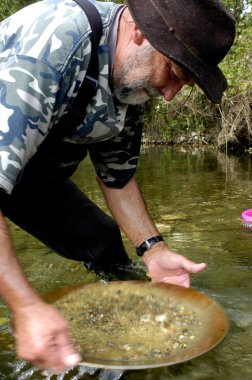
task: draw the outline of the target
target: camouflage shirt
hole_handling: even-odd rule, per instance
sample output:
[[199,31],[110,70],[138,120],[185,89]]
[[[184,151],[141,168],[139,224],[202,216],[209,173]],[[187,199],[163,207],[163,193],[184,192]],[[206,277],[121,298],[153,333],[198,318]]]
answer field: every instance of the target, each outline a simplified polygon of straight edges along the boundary
[[[90,37],[91,33],[90,27],[84,11],[73,0],[44,0],[28,6],[0,23],[0,184],[0,188],[10,194],[26,163],[30,160],[53,126],[68,109],[71,105],[85,76],[90,57],[91,45]],[[97,93],[88,106],[86,116],[81,125],[76,128],[67,141],[73,144],[84,144],[88,146],[91,158],[97,173],[107,186],[122,187],[134,174],[139,156],[143,110],[142,106],[129,106],[117,103],[111,93],[109,82],[109,34],[114,16],[120,6],[110,2],[97,2],[93,0],[102,18],[103,32],[98,51],[100,75]]]

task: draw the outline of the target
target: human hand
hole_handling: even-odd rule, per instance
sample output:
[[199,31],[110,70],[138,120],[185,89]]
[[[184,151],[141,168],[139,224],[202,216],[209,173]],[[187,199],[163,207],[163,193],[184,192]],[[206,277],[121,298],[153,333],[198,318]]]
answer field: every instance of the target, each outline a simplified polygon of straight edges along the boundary
[[67,323],[57,310],[52,306],[41,301],[18,309],[13,315],[13,323],[16,341],[16,350],[17,356],[35,365],[40,369],[44,369],[51,370],[55,372],[60,372],[71,366],[76,365],[80,362],[81,358],[75,349],[68,335],[68,330]]
[[169,283],[186,287],[190,287],[190,273],[196,273],[201,271],[205,269],[207,265],[204,263],[197,264],[189,260],[183,256],[170,251],[164,243],[158,243],[143,255],[143,260],[148,269],[150,277],[157,282]]

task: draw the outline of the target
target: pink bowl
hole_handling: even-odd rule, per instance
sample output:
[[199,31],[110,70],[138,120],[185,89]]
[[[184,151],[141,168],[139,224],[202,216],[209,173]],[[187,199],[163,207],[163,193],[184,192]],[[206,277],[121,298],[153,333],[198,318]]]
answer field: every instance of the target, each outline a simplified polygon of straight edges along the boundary
[[245,222],[252,223],[252,209],[249,209],[243,212],[242,213],[242,218]]

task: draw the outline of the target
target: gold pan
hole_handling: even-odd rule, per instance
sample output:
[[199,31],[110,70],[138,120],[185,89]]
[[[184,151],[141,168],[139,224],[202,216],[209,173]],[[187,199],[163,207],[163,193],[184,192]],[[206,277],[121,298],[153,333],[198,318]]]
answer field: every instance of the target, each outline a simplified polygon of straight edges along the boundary
[[228,318],[223,308],[216,302],[208,296],[196,290],[168,284],[158,284],[146,281],[116,281],[107,283],[94,283],[62,289],[46,296],[47,301],[53,302],[68,321],[72,337],[83,358],[82,365],[99,368],[130,369],[140,369],[167,366],[190,360],[205,353],[217,345],[225,336],[228,330]]

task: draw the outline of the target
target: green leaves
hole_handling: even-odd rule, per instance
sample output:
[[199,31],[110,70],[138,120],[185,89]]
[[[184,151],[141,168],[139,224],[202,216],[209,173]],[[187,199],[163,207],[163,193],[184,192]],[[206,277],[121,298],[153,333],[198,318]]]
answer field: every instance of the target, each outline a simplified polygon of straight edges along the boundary
[[36,1],[28,0],[1,0],[0,7],[0,20],[2,20],[15,12],[23,7],[32,3]]

